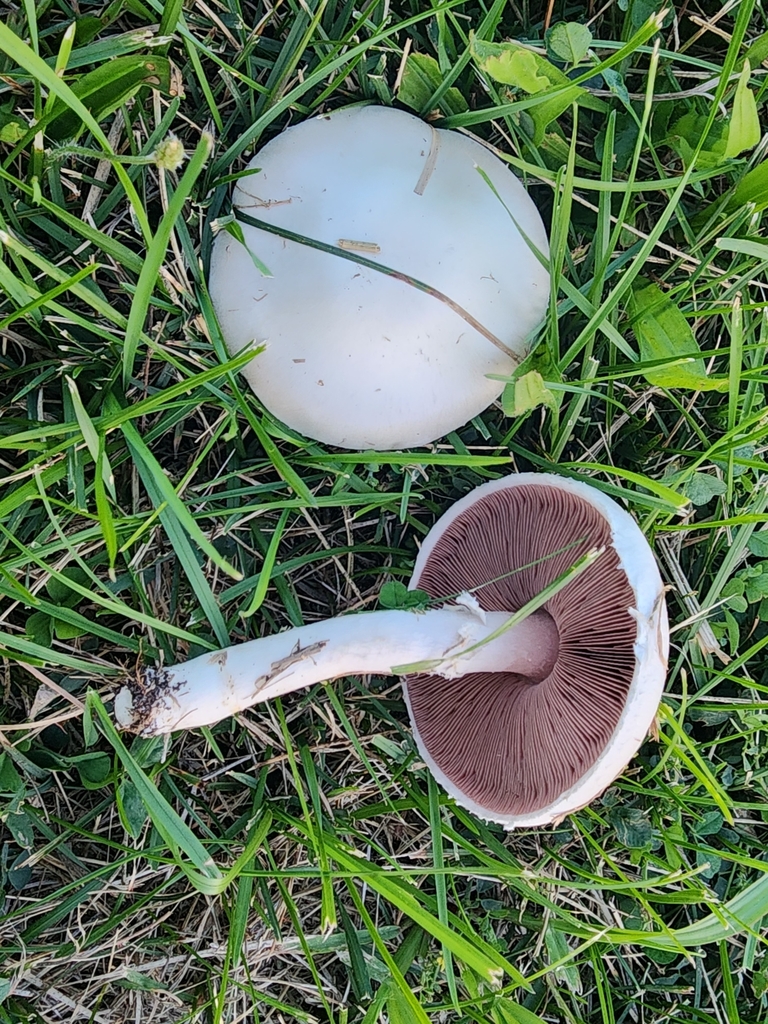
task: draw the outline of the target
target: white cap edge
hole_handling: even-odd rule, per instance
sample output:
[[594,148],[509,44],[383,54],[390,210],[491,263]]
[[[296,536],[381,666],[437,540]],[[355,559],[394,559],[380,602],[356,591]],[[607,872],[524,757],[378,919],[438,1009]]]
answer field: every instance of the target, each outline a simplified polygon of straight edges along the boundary
[[428,753],[415,725],[405,679],[403,689],[419,753],[436,779],[459,804],[485,820],[501,824],[508,830],[550,824],[585,806],[605,791],[635,755],[654,721],[666,680],[669,631],[663,584],[656,561],[645,537],[633,518],[612,499],[586,482],[543,473],[520,473],[481,485],[453,505],[436,523],[425,540],[418,555],[409,587],[415,589],[430,553],[443,533],[463,511],[490,493],[521,485],[545,485],[576,493],[600,511],[611,527],[612,542],[635,596],[637,628],[635,647],[636,665],[624,708],[613,734],[596,762],[575,784],[547,806],[523,815],[497,815],[466,797],[445,775]]

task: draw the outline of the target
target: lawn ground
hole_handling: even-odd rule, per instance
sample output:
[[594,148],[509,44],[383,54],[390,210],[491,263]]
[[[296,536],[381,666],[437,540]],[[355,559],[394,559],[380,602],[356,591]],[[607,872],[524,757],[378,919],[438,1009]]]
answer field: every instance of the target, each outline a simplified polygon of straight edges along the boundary
[[[757,0],[592,3],[437,0],[280,0],[272,6],[236,0],[21,1],[0,7],[0,1022],[40,1022],[415,1022],[756,1023],[767,1019],[768,966],[760,924],[768,911],[766,775],[768,600],[766,332],[766,15]],[[669,678],[656,729],[626,773],[597,801],[554,827],[509,833],[455,807],[419,762],[397,680],[350,678],[318,686],[173,740],[120,738],[110,724],[111,702],[122,674],[349,610],[375,607],[383,583],[408,580],[419,544],[440,513],[478,484],[513,470],[545,470],[587,478],[630,509],[655,548],[666,583],[673,631]],[[232,181],[258,147],[294,121],[360,100],[396,105],[490,142],[524,181],[550,228],[552,302],[535,351],[495,406],[435,444],[408,453],[344,453],[293,434],[261,408],[225,351],[205,286],[214,219],[227,217]],[[516,40],[532,47],[533,71],[521,72],[513,47],[501,48],[508,81],[497,81],[481,45]],[[188,155],[176,170],[158,166],[157,152],[173,133]]]

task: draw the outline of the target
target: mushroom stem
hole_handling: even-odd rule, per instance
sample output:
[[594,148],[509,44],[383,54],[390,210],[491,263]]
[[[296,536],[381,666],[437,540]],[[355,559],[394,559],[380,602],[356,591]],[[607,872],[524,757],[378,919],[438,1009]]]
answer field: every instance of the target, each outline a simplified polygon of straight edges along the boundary
[[147,736],[209,725],[263,701],[318,682],[342,676],[368,674],[393,675],[393,666],[440,659],[436,674],[450,679],[471,672],[515,672],[538,681],[547,675],[558,653],[558,631],[547,611],[536,611],[494,640],[482,641],[511,618],[506,612],[483,612],[455,604],[423,612],[400,610],[368,612],[331,619],[206,654],[172,668],[147,669],[120,690],[115,701],[115,716],[119,726]]

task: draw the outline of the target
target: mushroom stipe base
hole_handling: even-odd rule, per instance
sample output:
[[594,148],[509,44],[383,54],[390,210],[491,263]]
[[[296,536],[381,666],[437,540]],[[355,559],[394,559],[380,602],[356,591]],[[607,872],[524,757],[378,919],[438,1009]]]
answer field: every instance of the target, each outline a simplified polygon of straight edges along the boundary
[[[543,474],[517,474],[483,485],[460,501],[436,523],[421,548],[410,585],[435,597],[466,592],[457,602],[423,611],[376,611],[344,616],[241,644],[169,668],[151,669],[128,681],[115,700],[115,716],[120,726],[147,735],[209,725],[260,702],[321,681],[356,674],[392,674],[393,666],[438,660],[439,671],[408,676],[403,684],[417,745],[425,763],[450,795],[477,815],[510,828],[542,825],[558,820],[593,800],[612,782],[638,750],[654,719],[666,676],[668,629],[663,587],[651,550],[633,519],[606,495],[585,483]],[[489,640],[514,614],[567,570],[581,554],[604,546],[603,554],[547,601],[543,608]]]

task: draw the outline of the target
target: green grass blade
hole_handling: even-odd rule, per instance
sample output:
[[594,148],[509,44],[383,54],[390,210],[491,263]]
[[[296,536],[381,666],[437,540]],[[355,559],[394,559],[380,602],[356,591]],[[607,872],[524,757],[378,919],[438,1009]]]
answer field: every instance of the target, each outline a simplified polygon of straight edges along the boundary
[[127,389],[156,280],[176,221],[181,217],[184,205],[213,148],[213,136],[204,132],[164,213],[154,237],[148,247],[133,299],[126,329],[123,353],[123,383]]

